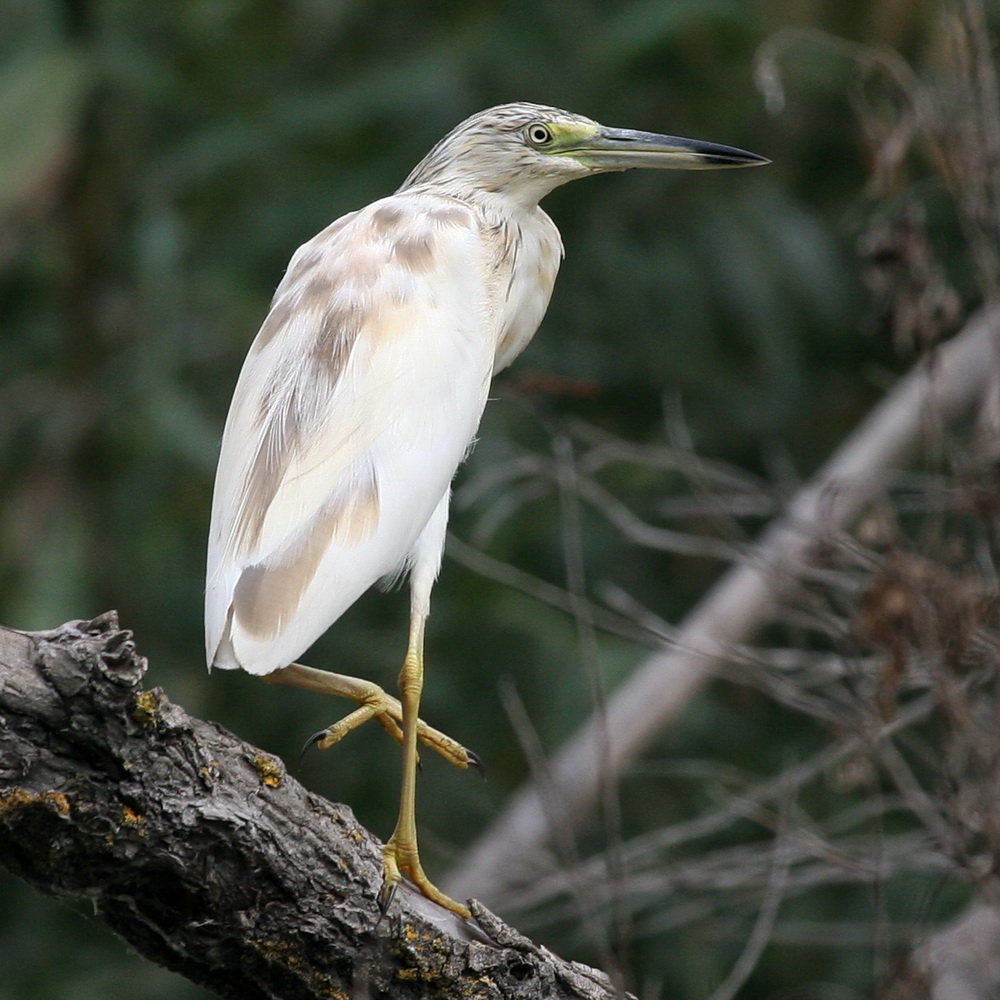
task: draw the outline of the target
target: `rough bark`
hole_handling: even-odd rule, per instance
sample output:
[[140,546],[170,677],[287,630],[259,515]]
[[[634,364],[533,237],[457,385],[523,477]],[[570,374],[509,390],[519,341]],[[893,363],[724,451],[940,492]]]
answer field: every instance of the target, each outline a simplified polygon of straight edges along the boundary
[[141,689],[146,663],[112,611],[92,621],[72,622],[50,631],[29,633],[0,628],[0,863],[49,896],[90,899],[98,915],[142,954],[222,996],[250,1000],[257,998],[603,998],[615,995],[603,974],[556,958],[475,905],[476,921],[462,921],[403,886],[383,917],[375,900],[381,877],[380,846],[347,809],[309,793],[286,773],[281,761],[245,743],[215,724],[190,717],[157,689]]

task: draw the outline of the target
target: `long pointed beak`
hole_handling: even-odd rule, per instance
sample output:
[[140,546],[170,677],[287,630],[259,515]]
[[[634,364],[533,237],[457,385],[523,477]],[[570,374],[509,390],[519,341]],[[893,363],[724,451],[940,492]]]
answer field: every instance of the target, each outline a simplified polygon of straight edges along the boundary
[[763,165],[771,162],[766,158],[741,149],[710,142],[632,130],[602,127],[594,135],[561,152],[596,170],[609,171],[637,168],[672,169],[707,169]]

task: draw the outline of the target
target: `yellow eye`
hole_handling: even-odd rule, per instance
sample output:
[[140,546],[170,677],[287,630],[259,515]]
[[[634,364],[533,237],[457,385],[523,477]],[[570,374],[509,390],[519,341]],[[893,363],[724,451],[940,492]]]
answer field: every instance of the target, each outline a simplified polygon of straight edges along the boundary
[[525,128],[525,135],[529,143],[539,147],[547,145],[552,142],[553,138],[551,131],[544,123],[533,123]]

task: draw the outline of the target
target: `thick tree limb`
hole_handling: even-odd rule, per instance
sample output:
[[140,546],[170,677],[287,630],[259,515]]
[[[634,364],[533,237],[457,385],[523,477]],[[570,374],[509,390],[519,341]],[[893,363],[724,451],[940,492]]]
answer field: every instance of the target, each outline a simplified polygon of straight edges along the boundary
[[280,761],[244,743],[216,725],[190,717],[159,690],[141,691],[146,665],[113,611],[90,622],[72,622],[49,632],[27,633],[0,628],[0,863],[48,895],[92,900],[96,912],[142,954],[226,998],[275,998],[609,998],[614,994],[603,975],[538,948],[477,905],[477,923],[462,921],[403,886],[382,919],[375,900],[381,877],[380,846],[356,821],[350,810],[312,795],[286,773]]
[[988,384],[997,374],[996,312],[983,311],[896,386],[792,501],[744,560],[730,569],[678,627],[672,644],[647,658],[610,697],[605,718],[594,714],[555,756],[543,787],[534,781],[521,789],[441,886],[459,899],[472,886],[489,904],[504,908],[515,903],[517,887],[539,877],[553,839],[552,832],[576,824],[596,803],[603,782],[612,781],[657,737],[714,671],[716,664],[734,644],[743,643],[771,620],[784,593],[810,561],[816,542],[849,525],[866,505],[884,489],[887,477],[912,456],[930,426],[945,426],[983,399]]
[[[923,990],[911,989],[909,996],[927,997],[931,1000],[995,1000],[1000,989],[1000,913],[995,900],[986,896],[976,900],[958,917],[947,926],[935,932],[917,948],[910,961],[910,975]],[[995,892],[996,884],[987,887]]]

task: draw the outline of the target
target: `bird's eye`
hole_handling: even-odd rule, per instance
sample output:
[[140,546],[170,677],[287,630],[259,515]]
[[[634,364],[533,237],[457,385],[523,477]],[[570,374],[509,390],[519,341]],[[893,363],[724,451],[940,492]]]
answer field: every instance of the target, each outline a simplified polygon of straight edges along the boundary
[[525,131],[525,135],[531,144],[537,146],[545,146],[552,142],[553,137],[549,128],[545,125],[541,123],[535,123],[528,126]]

